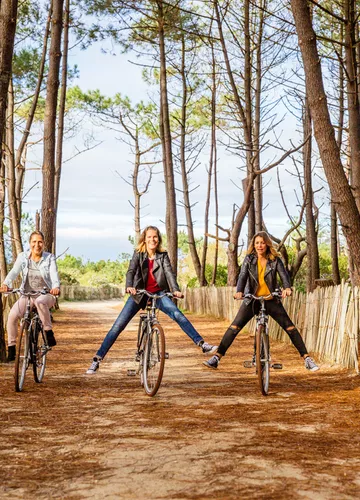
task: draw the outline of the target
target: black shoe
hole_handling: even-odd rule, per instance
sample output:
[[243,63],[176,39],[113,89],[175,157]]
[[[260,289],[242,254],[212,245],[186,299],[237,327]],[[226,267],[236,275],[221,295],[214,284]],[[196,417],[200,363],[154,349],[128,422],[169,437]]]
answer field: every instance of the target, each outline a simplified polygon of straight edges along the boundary
[[54,336],[54,332],[51,330],[47,330],[49,331],[45,331],[46,334],[49,347],[52,347],[56,345],[57,344],[56,340]]
[[14,361],[16,356],[16,346],[14,345],[8,347],[8,356],[7,361],[10,362]]

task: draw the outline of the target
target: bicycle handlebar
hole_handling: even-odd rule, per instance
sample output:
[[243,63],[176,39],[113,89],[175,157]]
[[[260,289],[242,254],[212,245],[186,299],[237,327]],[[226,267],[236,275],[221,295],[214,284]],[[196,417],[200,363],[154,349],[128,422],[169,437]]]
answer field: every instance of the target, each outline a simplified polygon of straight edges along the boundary
[[[147,290],[143,289],[136,289],[136,292],[139,294],[144,294],[148,296],[149,298],[153,298],[157,299],[167,296],[171,298],[174,298],[175,296],[173,293],[169,292],[161,292],[160,294],[148,292]],[[178,298],[180,297],[175,297]]]
[[40,294],[45,295],[50,293],[50,291],[46,288],[43,289],[39,291],[34,291],[26,292],[22,289],[21,288],[18,288],[14,289],[8,289],[8,291],[6,292],[1,292],[7,294],[14,293],[18,293],[23,296],[34,296]]
[[276,297],[281,299],[282,297],[281,291],[275,291],[265,296],[259,296],[259,297],[252,294],[247,294],[243,296],[244,300],[246,298],[250,298],[256,300],[265,300],[272,297]]

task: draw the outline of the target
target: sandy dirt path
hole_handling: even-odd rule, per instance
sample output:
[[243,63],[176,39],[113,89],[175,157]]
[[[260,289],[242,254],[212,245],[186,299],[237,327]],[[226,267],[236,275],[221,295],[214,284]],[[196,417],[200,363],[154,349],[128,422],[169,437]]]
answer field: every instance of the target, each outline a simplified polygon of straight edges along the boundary
[[[204,357],[175,324],[160,316],[165,328],[170,359],[166,361],[163,383],[157,396],[151,399],[144,394],[137,378],[126,376],[127,368],[132,368],[137,324],[133,321],[111,350],[96,376],[89,377],[84,374],[93,354],[120,309],[119,302],[62,303],[54,327],[59,344],[49,355],[44,382],[36,385],[28,372],[23,393],[16,394],[13,389],[13,364],[0,365],[0,499],[204,499],[351,499],[360,498],[360,379],[354,374],[326,364],[316,373],[307,373],[292,346],[277,344],[272,346],[273,358],[284,363],[284,369],[272,373],[270,396],[264,397],[259,393],[254,371],[243,368],[242,361],[249,358],[253,340],[248,333],[240,335],[216,372],[201,365]],[[188,315],[197,328],[212,343],[218,342],[227,326],[224,321]]]

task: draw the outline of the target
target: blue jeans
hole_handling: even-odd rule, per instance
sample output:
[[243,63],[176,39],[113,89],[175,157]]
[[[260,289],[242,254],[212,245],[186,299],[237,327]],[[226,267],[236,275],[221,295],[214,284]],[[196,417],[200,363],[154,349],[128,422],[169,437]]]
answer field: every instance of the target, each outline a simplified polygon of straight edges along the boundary
[[[131,296],[130,296],[116,320],[104,339],[101,346],[97,352],[96,355],[103,359],[119,335],[125,328],[130,321],[142,307],[142,303],[137,304]],[[199,344],[203,339],[190,322],[176,306],[169,297],[165,296],[157,300],[157,307],[166,314],[179,325],[184,332],[192,339],[195,344]]]

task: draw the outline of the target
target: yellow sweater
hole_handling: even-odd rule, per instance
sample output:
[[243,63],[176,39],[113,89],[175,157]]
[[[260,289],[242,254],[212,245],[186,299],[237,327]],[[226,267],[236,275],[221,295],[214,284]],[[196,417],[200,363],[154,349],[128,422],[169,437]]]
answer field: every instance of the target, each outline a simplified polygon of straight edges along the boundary
[[266,268],[266,264],[264,267],[262,267],[259,259],[258,258],[258,279],[259,285],[256,292],[255,296],[265,296],[270,294],[271,293],[266,283],[264,277]]

